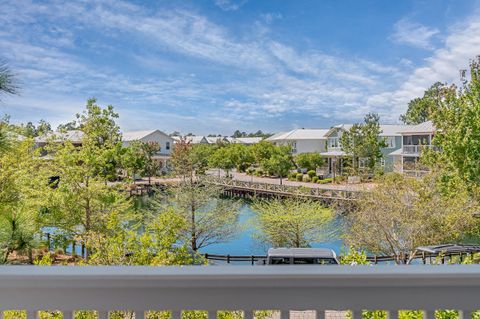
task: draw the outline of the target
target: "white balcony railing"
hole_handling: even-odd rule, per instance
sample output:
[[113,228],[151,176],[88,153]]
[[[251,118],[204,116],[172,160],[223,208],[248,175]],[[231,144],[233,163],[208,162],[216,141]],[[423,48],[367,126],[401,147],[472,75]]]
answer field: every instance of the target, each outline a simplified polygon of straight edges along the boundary
[[253,310],[281,310],[280,319],[288,319],[290,310],[316,310],[317,318],[323,319],[327,310],[353,310],[353,318],[359,318],[362,310],[388,310],[390,318],[397,318],[399,310],[424,310],[425,318],[434,318],[434,309],[459,309],[464,318],[468,318],[473,310],[480,308],[480,267],[475,265],[449,266],[253,266],[135,267],[52,267],[8,266],[0,267],[0,302],[2,309],[28,310],[28,316],[36,316],[37,310],[62,310],[65,318],[71,318],[74,310],[97,310],[101,319],[108,318],[108,310],[133,310],[136,319],[144,318],[146,310],[172,310],[172,319],[179,319],[183,310],[207,310],[210,319],[216,318],[216,310],[244,310],[244,319],[253,319]]
[[438,148],[436,146],[432,145],[403,145],[403,153],[408,154],[421,154],[421,153],[424,149],[431,148],[434,150],[438,150]]

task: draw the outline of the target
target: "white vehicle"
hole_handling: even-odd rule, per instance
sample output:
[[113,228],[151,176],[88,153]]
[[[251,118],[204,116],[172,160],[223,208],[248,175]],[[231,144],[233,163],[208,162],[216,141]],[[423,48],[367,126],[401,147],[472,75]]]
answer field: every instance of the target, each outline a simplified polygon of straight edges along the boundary
[[335,252],[331,249],[315,248],[271,248],[268,250],[266,264],[269,265],[338,265],[339,263]]

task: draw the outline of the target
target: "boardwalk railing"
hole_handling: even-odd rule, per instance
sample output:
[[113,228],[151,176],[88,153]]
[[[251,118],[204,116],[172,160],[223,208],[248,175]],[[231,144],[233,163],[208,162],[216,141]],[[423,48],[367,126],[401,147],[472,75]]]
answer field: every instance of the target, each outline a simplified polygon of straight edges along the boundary
[[233,190],[239,192],[247,192],[255,194],[266,194],[282,196],[296,196],[322,199],[337,200],[344,200],[348,201],[355,200],[360,192],[358,191],[340,189],[298,186],[284,185],[266,183],[243,181],[221,177],[207,176],[201,179],[204,182],[221,186],[228,190]]
[[129,310],[134,312],[136,319],[147,318],[146,311],[155,310],[171,311],[171,319],[180,319],[183,310],[206,310],[210,319],[215,319],[219,310],[231,310],[242,311],[244,319],[253,319],[255,310],[281,310],[280,318],[288,319],[290,310],[316,310],[316,319],[324,319],[326,310],[353,310],[353,319],[361,318],[362,310],[388,310],[390,318],[398,318],[398,310],[423,310],[426,318],[434,318],[434,311],[440,309],[458,309],[463,318],[471,318],[471,313],[480,307],[480,267],[469,265],[445,267],[423,266],[395,267],[345,266],[276,266],[254,267],[249,266],[133,267],[60,267],[8,266],[0,268],[0,297],[2,310],[27,310],[28,318],[37,318],[39,310],[61,310],[64,319],[74,318],[74,312],[80,310],[97,310],[99,319],[107,319],[110,310]]

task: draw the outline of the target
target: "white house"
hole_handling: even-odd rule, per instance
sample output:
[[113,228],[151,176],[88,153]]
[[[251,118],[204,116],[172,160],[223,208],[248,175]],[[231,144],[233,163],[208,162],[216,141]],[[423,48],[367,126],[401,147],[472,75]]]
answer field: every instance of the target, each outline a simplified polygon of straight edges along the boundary
[[401,147],[388,155],[393,156],[394,170],[411,176],[419,177],[425,174],[429,169],[420,163],[420,157],[423,149],[432,147],[432,141],[435,131],[435,127],[431,121],[427,121],[417,125],[409,126],[400,131],[401,137]]
[[[354,124],[340,124],[332,127],[325,135],[327,138],[327,151],[320,154],[328,159],[328,170],[329,174],[333,174],[333,172],[342,173],[342,160],[346,155],[341,146],[341,138],[344,132],[348,131]],[[381,132],[379,136],[386,139],[387,147],[381,149],[383,156],[381,163],[385,168],[386,171],[393,171],[394,159],[391,155],[392,152],[401,148],[402,142],[402,137],[401,132],[412,127],[411,125],[401,125],[381,124],[380,127]]]
[[326,133],[330,130],[326,129],[300,129],[295,129],[291,131],[278,133],[266,139],[276,145],[291,145],[293,154],[305,153],[322,152],[326,152],[326,144],[327,140]]
[[122,135],[122,142],[124,147],[128,147],[133,141],[138,141],[146,143],[151,142],[157,143],[160,147],[160,151],[153,157],[159,164],[159,171],[167,171],[170,166],[170,157],[174,143],[174,139],[165,133],[159,130],[149,130],[147,131],[136,131],[124,132]]
[[256,144],[263,140],[263,138],[261,137],[240,137],[234,139],[239,143],[241,143],[247,145],[251,145]]

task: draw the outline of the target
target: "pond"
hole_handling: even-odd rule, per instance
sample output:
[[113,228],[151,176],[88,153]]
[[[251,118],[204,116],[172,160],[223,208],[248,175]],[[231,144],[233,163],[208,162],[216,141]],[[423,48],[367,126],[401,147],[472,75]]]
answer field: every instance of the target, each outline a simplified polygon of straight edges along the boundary
[[[236,255],[265,255],[268,248],[263,245],[256,240],[254,235],[255,231],[253,224],[255,213],[248,202],[244,202],[240,208],[239,222],[242,227],[241,232],[236,237],[225,243],[213,244],[201,249],[202,253],[227,255],[225,254]],[[340,220],[336,220],[330,224],[324,241],[316,243],[310,243],[311,247],[322,248],[329,248],[334,250],[337,254],[337,255],[341,253],[343,246],[343,242],[340,237],[339,224]]]

